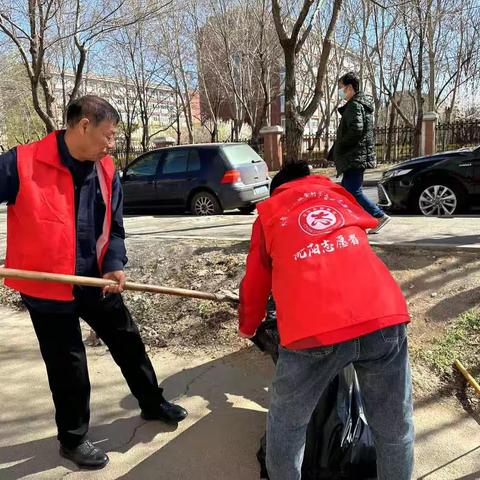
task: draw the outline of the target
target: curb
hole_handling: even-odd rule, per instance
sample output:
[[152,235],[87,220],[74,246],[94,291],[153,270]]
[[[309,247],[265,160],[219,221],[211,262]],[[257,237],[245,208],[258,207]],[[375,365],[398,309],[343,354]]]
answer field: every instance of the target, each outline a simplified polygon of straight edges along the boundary
[[[370,241],[370,245],[377,248],[392,249],[425,250],[440,252],[450,252],[468,253],[478,255],[478,250],[480,250],[480,244],[476,245],[459,245],[441,244],[424,242],[418,243],[412,242],[384,243],[377,241]],[[219,237],[199,236],[177,235],[164,235],[160,234],[153,237],[158,240],[176,240],[198,240],[222,242],[229,242],[250,243],[250,238],[242,237]]]
[[373,247],[389,249],[395,248],[413,250],[426,250],[438,252],[444,252],[453,253],[451,252],[468,253],[478,255],[478,251],[480,248],[480,244],[474,245],[460,245],[440,244],[424,242],[418,243],[413,242],[385,243],[374,241],[370,241],[370,245]]

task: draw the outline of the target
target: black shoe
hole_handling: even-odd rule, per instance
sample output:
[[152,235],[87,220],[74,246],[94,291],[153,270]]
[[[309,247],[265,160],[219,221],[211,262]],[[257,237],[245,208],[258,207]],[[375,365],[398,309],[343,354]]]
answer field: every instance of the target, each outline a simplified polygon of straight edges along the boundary
[[108,464],[109,460],[108,456],[103,451],[92,444],[91,441],[87,440],[76,447],[71,449],[65,447],[61,444],[59,452],[61,456],[70,460],[76,464],[79,468],[90,469],[99,469],[103,468]]
[[170,403],[164,400],[160,403],[159,408],[152,411],[148,410],[148,411],[142,409],[141,416],[144,420],[160,420],[169,423],[177,423],[183,420],[187,417],[188,413],[185,409],[180,406]]

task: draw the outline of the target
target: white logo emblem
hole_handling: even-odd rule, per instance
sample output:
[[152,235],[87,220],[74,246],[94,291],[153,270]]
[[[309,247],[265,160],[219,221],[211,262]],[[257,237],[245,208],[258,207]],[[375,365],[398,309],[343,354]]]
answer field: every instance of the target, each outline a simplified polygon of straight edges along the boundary
[[299,225],[304,232],[310,235],[318,235],[326,233],[336,228],[341,228],[344,224],[344,217],[339,211],[332,207],[328,206],[313,206],[303,211],[299,217]]

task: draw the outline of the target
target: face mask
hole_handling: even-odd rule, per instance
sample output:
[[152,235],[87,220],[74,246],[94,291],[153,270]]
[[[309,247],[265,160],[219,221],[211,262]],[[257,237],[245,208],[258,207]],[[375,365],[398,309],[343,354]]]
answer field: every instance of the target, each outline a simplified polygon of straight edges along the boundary
[[339,89],[338,92],[338,96],[342,101],[345,98],[346,94],[345,95],[345,90],[343,89]]

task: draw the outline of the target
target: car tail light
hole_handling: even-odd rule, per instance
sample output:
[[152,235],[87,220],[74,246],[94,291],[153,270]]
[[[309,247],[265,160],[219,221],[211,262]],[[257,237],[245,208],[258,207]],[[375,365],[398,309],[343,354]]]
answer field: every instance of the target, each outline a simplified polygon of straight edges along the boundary
[[222,184],[230,184],[237,183],[241,181],[241,176],[240,171],[236,170],[227,170],[224,175],[221,181]]

